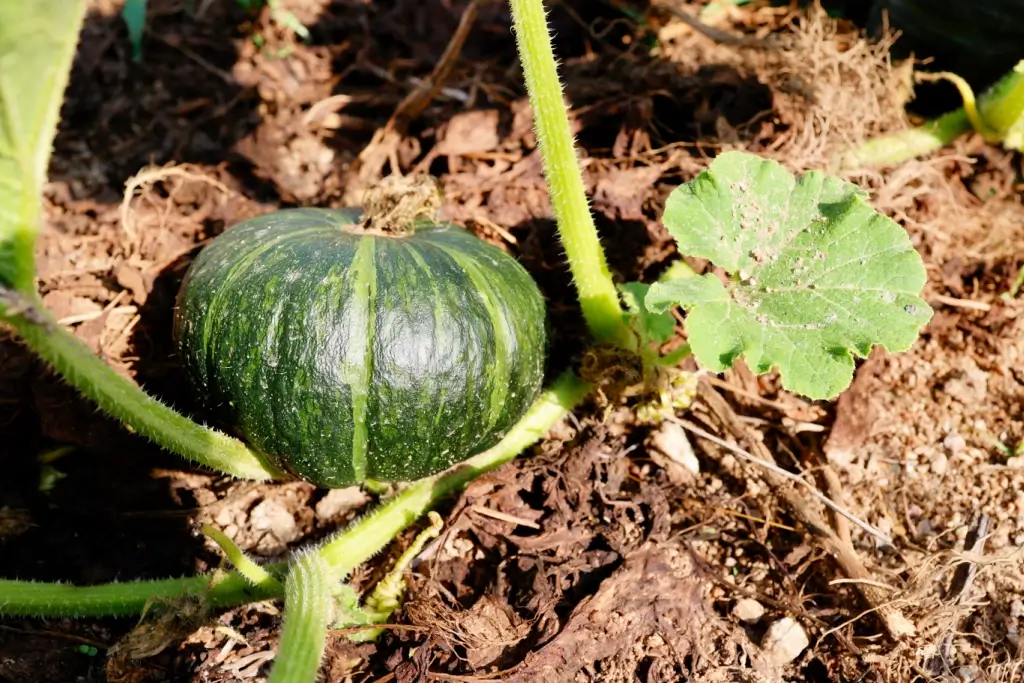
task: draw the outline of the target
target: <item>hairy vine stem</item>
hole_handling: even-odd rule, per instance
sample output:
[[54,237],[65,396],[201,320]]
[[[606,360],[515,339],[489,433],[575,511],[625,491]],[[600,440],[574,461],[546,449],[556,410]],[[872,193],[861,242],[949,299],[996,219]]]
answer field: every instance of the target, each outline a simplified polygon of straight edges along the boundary
[[304,553],[293,562],[285,584],[284,623],[277,655],[269,677],[269,683],[309,683],[316,680],[322,657],[325,649],[327,632],[332,613],[332,589],[336,581],[327,563],[317,553]]
[[[367,516],[327,541],[315,553],[327,563],[333,580],[339,581],[376,554],[399,533],[419,519],[432,507],[479,476],[512,460],[540,438],[590,393],[592,386],[568,370],[545,390],[527,413],[498,444],[449,470],[413,483]],[[94,586],[75,586],[67,584],[11,580],[0,580],[0,615],[58,617],[88,617],[138,614],[152,600],[170,601],[188,597],[201,597],[212,610],[282,596],[279,582],[289,570],[285,563],[266,565],[265,570],[278,581],[262,580],[255,586],[243,573],[235,572],[165,580],[120,582]]]
[[260,455],[235,438],[198,424],[154,398],[116,372],[55,320],[35,297],[24,296],[7,289],[0,297],[0,320],[10,324],[26,344],[82,394],[132,430],[168,450],[199,464],[236,477],[261,481],[285,478],[282,474]]
[[542,0],[510,0],[516,38],[530,101],[534,114],[535,126],[558,232],[568,260],[584,317],[597,342],[614,344],[627,349],[635,349],[636,342],[623,323],[623,312],[616,287],[610,273],[586,195],[580,166],[566,110]]

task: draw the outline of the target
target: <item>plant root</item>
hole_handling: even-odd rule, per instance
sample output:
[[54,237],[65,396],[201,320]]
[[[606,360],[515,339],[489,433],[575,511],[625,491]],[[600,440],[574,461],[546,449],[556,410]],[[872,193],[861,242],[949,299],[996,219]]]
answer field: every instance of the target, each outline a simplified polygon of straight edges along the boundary
[[[946,597],[955,605],[963,605],[978,572],[979,563],[972,558],[982,558],[990,526],[990,517],[985,514],[980,514],[974,519],[964,543],[965,555],[969,556],[957,567]],[[958,624],[966,615],[959,611],[953,615],[952,621],[937,648],[937,653],[928,663],[928,667],[935,675],[947,675],[952,674],[950,664],[953,660],[952,651],[954,638]]]
[[[137,196],[145,196],[145,190],[159,182],[174,178],[208,184],[228,196],[235,194],[230,188],[189,164],[176,165],[172,163],[161,167],[154,166],[144,168],[126,181],[122,202],[119,211],[121,228],[125,232],[131,257],[139,247],[140,233],[136,224],[132,205]],[[169,193],[174,195],[175,189]]]

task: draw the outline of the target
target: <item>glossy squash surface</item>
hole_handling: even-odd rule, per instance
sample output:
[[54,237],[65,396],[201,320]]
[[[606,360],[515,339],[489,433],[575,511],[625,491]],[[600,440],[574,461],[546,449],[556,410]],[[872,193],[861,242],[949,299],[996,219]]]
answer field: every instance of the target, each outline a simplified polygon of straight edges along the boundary
[[542,388],[546,338],[544,301],[533,279],[515,259],[455,225],[419,225],[410,235],[390,236],[359,232],[359,210],[289,209],[262,216],[231,227],[202,250],[187,273],[178,296],[174,326],[177,347],[199,397],[218,421],[297,476],[325,487],[343,487],[369,479],[388,482],[414,480],[436,473],[494,444],[524,414]]

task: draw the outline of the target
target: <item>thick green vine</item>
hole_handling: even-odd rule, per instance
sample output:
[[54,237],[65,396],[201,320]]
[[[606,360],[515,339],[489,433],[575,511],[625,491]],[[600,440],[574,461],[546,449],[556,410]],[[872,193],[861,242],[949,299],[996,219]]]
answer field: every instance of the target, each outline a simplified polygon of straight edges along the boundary
[[[445,472],[413,483],[369,515],[323,544],[316,552],[327,563],[335,580],[340,580],[376,554],[399,533],[419,519],[432,507],[479,476],[512,460],[540,438],[591,392],[591,386],[570,372],[566,372],[544,391],[525,416],[498,444]],[[278,563],[264,567],[277,581],[261,580],[255,587],[249,578],[238,572],[166,580],[123,582],[92,586],[10,580],[0,580],[0,614],[18,616],[57,617],[88,617],[139,614],[151,600],[170,601],[187,597],[201,597],[212,610],[281,596],[279,581],[288,571],[287,565]]]
[[[497,445],[443,473],[414,482],[372,513],[317,548],[303,552],[292,561],[259,567],[214,528],[204,528],[241,570],[186,578],[83,586],[0,579],[0,615],[86,617],[140,614],[156,602],[172,606],[199,599],[205,613],[243,603],[284,597],[285,625],[280,651],[270,679],[276,683],[314,680],[322,654],[325,633],[332,615],[331,588],[439,502],[481,475],[510,461],[543,436],[562,417],[591,393],[593,386],[566,371],[540,397],[525,416]],[[8,273],[19,276],[0,278],[0,317],[43,359],[87,397],[136,432],[193,461],[236,476],[260,480],[283,478],[263,458],[232,438],[198,425],[151,397],[113,371],[51,317],[34,292],[34,270],[24,248],[13,255]],[[541,0],[511,0],[529,92],[535,107],[538,135],[556,217],[587,322],[596,340],[630,349],[636,343],[623,321],[623,313],[588,206],[559,83]],[[401,584],[398,574],[370,600],[384,614],[391,608]],[[22,222],[33,239],[38,226],[38,213],[28,212]],[[38,187],[28,184],[18,196],[23,201],[38,202]],[[54,90],[49,104],[58,105],[65,80]],[[39,138],[49,144],[52,128]],[[39,18],[30,12],[20,18]],[[5,46],[0,40],[0,58]]]
[[516,37],[530,101],[534,114],[535,128],[558,230],[578,293],[582,311],[591,332],[598,342],[614,344],[627,349],[635,348],[636,342],[623,323],[623,312],[588,203],[578,158],[566,110],[542,0],[510,0]]
[[113,370],[53,319],[43,306],[35,290],[34,248],[41,221],[41,196],[62,101],[85,10],[83,0],[41,0],[30,2],[0,2],[0,324],[6,323],[17,332],[22,341],[84,395],[134,431],[195,462],[234,476],[259,480],[281,479],[281,474],[239,440],[196,424],[152,397]]
[[328,626],[332,616],[332,588],[336,581],[328,564],[321,556],[315,553],[305,553],[293,561],[285,584],[284,613],[284,623],[278,651],[269,679],[269,683],[309,683],[316,680],[321,660],[325,649]]
[[29,298],[8,293],[7,301],[12,303],[2,318],[39,357],[48,363],[68,382],[107,413],[119,419],[133,431],[150,439],[162,447],[199,464],[236,477],[262,481],[285,477],[258,454],[240,441],[215,430],[201,426],[148,395],[127,379],[116,372],[55,320],[40,304],[32,305]]
[[870,139],[853,150],[844,151],[837,159],[839,166],[847,167],[892,165],[936,151],[972,130],[980,134],[986,141],[1019,151],[1024,150],[1024,61],[1020,61],[1015,68],[977,98],[970,85],[960,76],[950,73],[938,73],[919,76],[919,80],[947,80],[956,87],[964,103],[962,107],[919,126]]

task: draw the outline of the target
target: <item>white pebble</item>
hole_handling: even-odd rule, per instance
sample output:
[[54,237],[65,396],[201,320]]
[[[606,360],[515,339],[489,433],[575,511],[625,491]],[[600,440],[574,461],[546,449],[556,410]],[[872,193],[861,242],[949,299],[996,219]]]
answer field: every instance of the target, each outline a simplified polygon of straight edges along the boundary
[[650,436],[647,446],[674,464],[680,466],[692,475],[698,475],[700,471],[700,464],[686,433],[682,426],[673,422],[665,421]]
[[951,455],[956,455],[965,449],[967,444],[965,438],[958,433],[954,432],[946,436],[943,440],[943,445]]
[[749,598],[744,598],[737,601],[732,610],[732,614],[739,620],[746,623],[754,623],[760,620],[765,612],[765,608],[756,600]]
[[322,522],[330,522],[340,518],[351,510],[362,506],[369,502],[369,497],[359,486],[331,490],[315,505],[315,512],[318,519]]
[[802,626],[789,616],[776,621],[770,625],[762,641],[761,647],[769,658],[778,666],[783,666],[795,660],[809,646],[809,639]]

